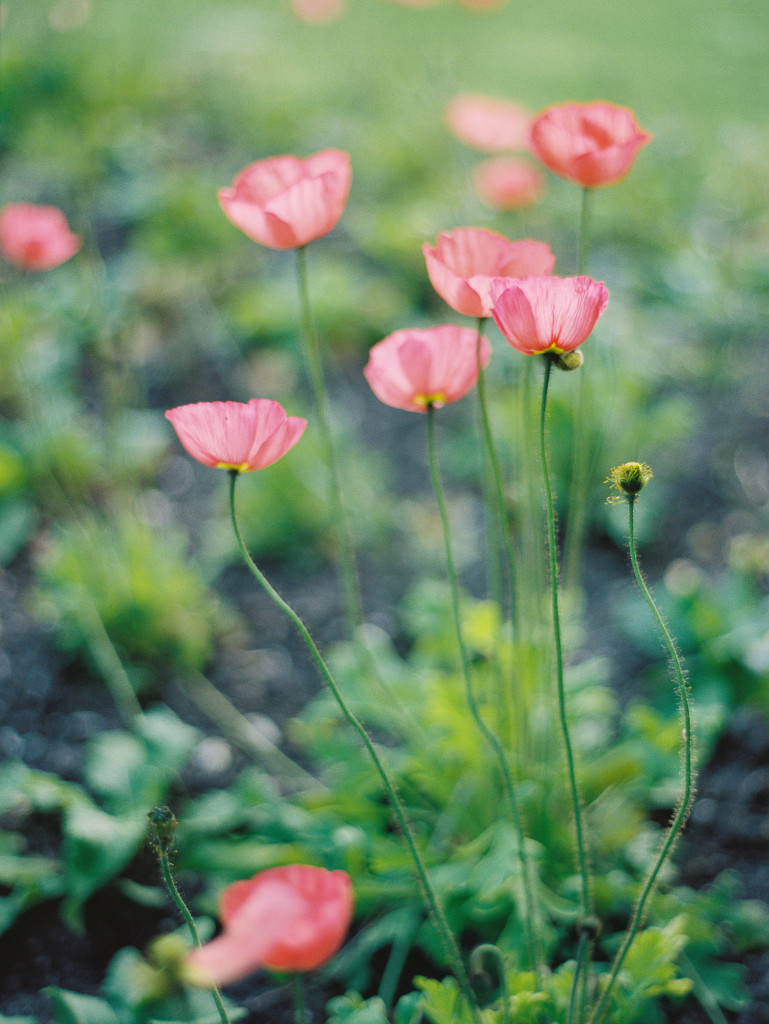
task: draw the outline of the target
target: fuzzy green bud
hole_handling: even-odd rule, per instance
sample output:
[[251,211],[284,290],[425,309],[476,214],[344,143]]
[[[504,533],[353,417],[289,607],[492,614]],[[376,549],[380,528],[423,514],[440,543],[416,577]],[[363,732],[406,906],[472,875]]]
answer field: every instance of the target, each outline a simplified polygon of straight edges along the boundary
[[[629,462],[611,469],[610,475],[605,482],[616,490],[621,492],[630,499],[634,499],[646,485],[653,475],[650,467],[645,463]],[[619,495],[613,495],[607,500],[611,502],[620,500]]]
[[174,834],[178,823],[172,811],[166,806],[154,807],[147,815],[152,844],[167,852],[172,845]]

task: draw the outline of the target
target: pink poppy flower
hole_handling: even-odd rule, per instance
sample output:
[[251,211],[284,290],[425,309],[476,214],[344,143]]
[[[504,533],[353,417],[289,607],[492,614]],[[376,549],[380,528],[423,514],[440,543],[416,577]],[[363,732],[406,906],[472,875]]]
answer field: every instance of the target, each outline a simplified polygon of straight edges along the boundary
[[444,115],[448,128],[456,138],[467,146],[487,152],[502,152],[527,148],[530,122],[530,114],[525,108],[514,102],[480,94],[466,93],[457,95],[447,106]]
[[532,240],[510,241],[503,236],[485,229],[469,228],[458,228],[438,235],[435,247],[426,244],[422,247],[430,280],[434,288],[453,309],[465,315],[475,317],[487,317],[491,315],[490,287],[492,280],[502,277],[516,278],[551,273],[556,258],[547,244]]
[[243,472],[265,468],[278,460],[297,443],[307,425],[307,420],[297,417],[289,417],[278,402],[264,399],[252,399],[247,403],[231,402],[203,402],[181,406],[167,411],[164,416],[172,423],[181,443],[191,456],[207,466],[237,470]]
[[[429,406],[439,408],[464,396],[476,383],[478,375],[478,336],[476,330],[450,325],[444,325],[431,328],[396,331],[372,347],[364,374],[375,395],[385,404],[404,410],[425,413]],[[481,338],[481,365],[485,367],[489,362],[491,351],[487,339]]]
[[476,191],[483,202],[492,209],[501,210],[511,210],[522,209],[532,205],[540,199],[544,186],[544,177],[539,168],[526,160],[502,156],[486,160],[476,166],[473,175],[473,180]]
[[639,150],[651,140],[651,135],[641,130],[631,110],[605,102],[594,102],[584,105],[569,103],[550,107],[538,115],[532,122],[530,136],[530,150],[548,169],[574,183],[587,188],[599,187],[617,182],[629,172]]
[[491,285],[493,319],[507,340],[516,350],[528,355],[550,352],[559,353],[573,350],[586,340],[608,303],[609,293],[604,284],[585,277],[530,277],[518,281],[498,280]]
[[239,980],[261,967],[283,972],[306,972],[316,969],[330,959],[340,948],[348,931],[353,911],[352,885],[348,873],[299,864],[265,870],[249,880],[234,883],[223,891],[220,902],[220,914],[223,926],[221,934],[189,955],[187,962],[201,981],[219,986]]
[[9,203],[0,210],[0,250],[4,258],[17,266],[29,271],[45,271],[61,265],[79,251],[82,245],[82,238],[70,230],[64,213],[57,207],[24,203]]
[[320,24],[330,22],[340,17],[345,11],[345,0],[291,0],[291,10],[296,18],[310,24]]
[[278,250],[296,248],[327,234],[340,219],[348,197],[352,176],[349,153],[335,149],[326,149],[303,159],[289,155],[273,157],[250,164],[236,176],[231,187],[218,190],[218,198],[225,215],[247,235],[260,244]]

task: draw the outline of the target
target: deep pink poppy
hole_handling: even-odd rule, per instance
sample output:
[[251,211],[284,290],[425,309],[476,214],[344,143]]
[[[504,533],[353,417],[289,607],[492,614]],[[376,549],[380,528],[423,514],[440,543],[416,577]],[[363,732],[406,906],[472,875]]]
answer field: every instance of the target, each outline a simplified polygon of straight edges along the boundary
[[618,181],[629,172],[639,150],[651,140],[651,135],[641,130],[631,110],[604,101],[585,104],[567,103],[550,107],[538,115],[531,124],[530,141],[531,151],[548,169],[574,183],[589,188],[604,186]]
[[467,146],[486,152],[506,152],[527,148],[531,116],[524,107],[512,101],[474,93],[462,93],[453,98],[447,106],[444,114],[447,125],[456,138]]
[[423,245],[423,251],[430,280],[434,288],[451,307],[462,314],[474,317],[487,317],[491,315],[490,285],[493,279],[502,277],[517,278],[532,275],[550,274],[556,259],[547,244],[533,240],[512,241],[492,231],[475,228],[458,228],[438,236],[435,246]]
[[25,203],[9,203],[0,210],[0,250],[4,258],[19,267],[29,271],[44,271],[57,267],[71,258],[82,246],[82,238],[70,230],[64,213],[58,207]]
[[[464,396],[476,383],[478,375],[478,333],[474,330],[451,325],[443,325],[431,328],[399,330],[393,333],[372,347],[364,374],[375,395],[386,404],[403,410],[426,413],[428,406],[439,408]],[[480,351],[481,365],[487,366],[491,353],[487,340],[482,338]]]
[[223,891],[220,902],[220,915],[223,927],[221,934],[190,954],[187,962],[201,981],[219,986],[239,980],[261,967],[283,972],[306,972],[318,968],[332,957],[341,946],[349,928],[353,910],[352,884],[348,873],[298,864],[265,870],[249,880],[234,883]]
[[289,155],[273,157],[250,164],[236,176],[231,187],[218,190],[218,198],[225,215],[247,235],[260,244],[278,250],[296,248],[325,235],[336,225],[342,214],[348,197],[352,174],[349,153],[336,149],[326,149],[304,159]]
[[532,163],[525,159],[501,156],[483,161],[474,168],[473,179],[476,191],[483,202],[492,209],[503,210],[513,210],[522,209],[532,205],[540,199],[544,186],[544,179],[542,171]]
[[243,472],[265,468],[280,459],[301,438],[308,421],[299,417],[289,417],[278,402],[265,399],[253,399],[247,403],[231,402],[203,402],[181,406],[167,411],[164,416],[172,423],[181,443],[191,456],[207,466],[237,470]]
[[531,355],[549,352],[559,353],[573,350],[586,340],[608,303],[609,293],[604,284],[587,277],[530,277],[518,281],[498,280],[491,287],[494,320],[507,341],[520,352]]

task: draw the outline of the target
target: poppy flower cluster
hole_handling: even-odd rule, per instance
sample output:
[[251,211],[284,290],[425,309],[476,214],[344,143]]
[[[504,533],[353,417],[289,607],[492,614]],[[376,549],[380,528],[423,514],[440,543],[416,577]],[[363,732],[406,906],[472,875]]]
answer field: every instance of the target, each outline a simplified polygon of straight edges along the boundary
[[220,935],[189,954],[187,960],[192,976],[204,985],[224,986],[241,979],[262,967],[279,972],[303,973],[314,970],[326,963],[341,947],[350,925],[353,909],[352,881],[345,871],[330,871],[317,867],[297,864],[265,870],[248,880],[237,882],[227,887],[220,897],[220,916],[223,927]]

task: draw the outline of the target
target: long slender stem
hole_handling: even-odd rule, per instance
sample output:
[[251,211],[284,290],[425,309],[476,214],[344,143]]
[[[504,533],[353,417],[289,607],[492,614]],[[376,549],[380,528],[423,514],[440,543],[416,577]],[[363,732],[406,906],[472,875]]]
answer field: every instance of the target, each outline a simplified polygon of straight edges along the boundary
[[415,834],[395,785],[367,732],[344,698],[333,676],[302,619],[272,586],[252,559],[244,543],[235,512],[235,487],[239,472],[230,470],[230,513],[237,544],[247,568],[277,606],[288,616],[299,632],[326,683],[329,687],[344,716],[359,736],[372,761],[392,804],[416,869],[423,893],[456,978],[476,1021],[481,1024],[477,1008],[457,943],[449,927],[440,896],[433,886],[416,842]]
[[329,418],[327,391],[325,383],[320,347],[312,316],[307,271],[306,246],[297,248],[297,267],[305,356],[312,386],[325,458],[328,471],[338,564],[342,585],[346,612],[352,636],[363,621],[363,609],[347,515],[343,500],[337,454]]
[[590,247],[590,233],[593,189],[582,188],[578,237],[577,274],[582,275],[586,273]]
[[559,716],[565,750],[573,810],[576,839],[578,865],[581,877],[581,898],[583,915],[589,915],[591,903],[589,875],[575,765],[566,712],[563,660],[559,608],[558,585],[558,568],[555,531],[554,505],[547,457],[546,438],[546,413],[548,390],[552,361],[546,356],[540,412],[540,456],[546,496],[551,596]]
[[[198,931],[193,917],[177,888],[171,869],[167,849],[157,846],[157,852],[160,869],[166,887],[172,900],[184,919],[192,938],[194,944],[198,949],[202,945]],[[214,985],[211,989],[211,994],[217,1008],[222,1024],[230,1024],[228,1016],[220,992]]]
[[640,568],[636,548],[634,524],[634,506],[637,495],[627,495],[628,505],[628,533],[630,557],[636,581],[651,611],[668,653],[674,673],[676,691],[680,704],[682,720],[682,767],[683,783],[682,794],[673,820],[666,833],[658,854],[650,870],[637,901],[626,936],[615,958],[608,980],[591,1018],[591,1024],[599,1024],[607,1012],[609,999],[624,961],[642,922],[647,902],[651,894],[660,871],[688,817],[693,797],[694,781],[693,747],[691,725],[691,704],[682,664],[676,646],[647,586]]
[[452,600],[452,607],[457,644],[465,687],[468,707],[479,729],[497,760],[502,777],[517,842],[517,854],[523,887],[525,907],[524,928],[531,964],[537,970],[540,966],[540,947],[535,920],[534,906],[527,861],[524,848],[522,817],[515,787],[505,752],[497,736],[484,720],[480,712],[475,694],[469,660],[463,637],[457,575],[452,550],[449,519],[438,467],[434,409],[428,405],[427,414],[429,460],[432,483],[443,529],[445,554]]
[[[581,880],[581,910],[583,919],[589,914],[591,905],[590,882],[575,764],[570,737],[566,708],[558,591],[558,565],[556,545],[554,507],[547,456],[546,437],[546,415],[548,390],[552,361],[546,356],[540,412],[540,456],[546,494],[551,597],[559,716],[566,758],[574,821],[577,859]],[[583,970],[585,975],[585,986],[590,966],[587,951],[583,951],[583,956],[576,965],[567,1024],[573,1021],[571,1011],[575,1004]]]
[[[580,383],[574,415],[572,443],[571,487],[569,496],[568,525],[564,557],[564,577],[566,586],[572,588],[578,585],[582,552],[587,521],[587,503],[590,480],[590,446],[588,442],[589,422],[588,410],[591,396],[588,375],[584,366],[580,373]],[[583,187],[581,197],[578,239],[577,273],[582,276],[587,272],[590,244],[590,230],[593,190]]]
[[509,521],[507,514],[501,470],[492,434],[486,398],[485,375],[480,360],[480,349],[483,332],[484,317],[478,319],[478,379],[477,386],[482,432],[486,454],[492,473],[497,510],[497,516],[507,560],[507,567],[512,595],[513,642],[519,637],[517,602],[515,600],[516,561]]

